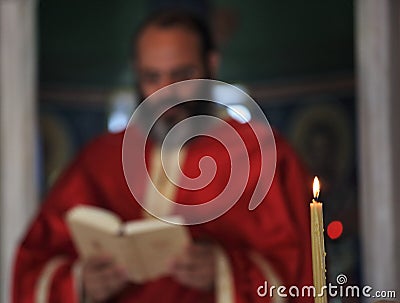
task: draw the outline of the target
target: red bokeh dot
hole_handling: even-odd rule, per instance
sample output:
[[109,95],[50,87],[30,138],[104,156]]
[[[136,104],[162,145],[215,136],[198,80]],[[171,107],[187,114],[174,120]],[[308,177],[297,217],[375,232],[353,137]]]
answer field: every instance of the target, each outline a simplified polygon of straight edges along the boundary
[[328,225],[327,229],[327,233],[330,238],[334,240],[335,239],[339,238],[342,234],[343,230],[343,224],[339,221],[333,221]]

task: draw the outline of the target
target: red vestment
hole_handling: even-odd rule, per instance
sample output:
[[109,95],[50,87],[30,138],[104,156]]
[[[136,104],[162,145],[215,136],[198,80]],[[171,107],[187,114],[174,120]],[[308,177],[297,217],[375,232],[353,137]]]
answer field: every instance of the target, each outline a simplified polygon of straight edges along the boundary
[[[254,185],[258,179],[260,157],[255,139],[248,135],[249,130],[246,125],[231,121],[231,125],[235,128],[244,140],[250,156],[250,173],[247,187],[238,202],[226,213],[213,221],[189,227],[194,238],[206,237],[219,243],[228,257],[233,275],[235,302],[273,302],[278,295],[261,297],[257,293],[257,288],[263,284],[265,280],[269,282],[279,280],[286,286],[299,285],[312,285],[312,278],[309,215],[310,181],[292,150],[279,136],[275,136],[277,152],[277,162],[275,175],[268,194],[262,203],[253,211],[248,211],[248,201]],[[13,303],[35,303],[38,297],[44,302],[78,302],[79,287],[74,278],[74,265],[78,258],[64,220],[65,212],[77,204],[87,204],[99,206],[113,211],[125,221],[140,218],[143,214],[143,210],[133,197],[125,181],[121,156],[123,133],[118,134],[107,134],[95,140],[85,148],[60,178],[47,197],[19,248],[14,270],[13,291]],[[198,138],[191,141],[187,151],[187,158],[183,165],[183,173],[192,178],[199,174],[199,160],[206,155],[213,157],[217,165],[216,177],[209,185],[196,191],[178,190],[175,201],[184,204],[198,204],[208,201],[217,195],[229,179],[229,169],[225,167],[229,161],[229,153],[215,140],[208,138]],[[183,286],[169,276],[143,285],[131,284],[111,302],[157,302],[206,303],[215,301],[215,294],[211,292],[203,292]],[[250,257],[250,252],[257,252],[268,264],[267,273]],[[313,298],[293,298],[289,296],[285,298],[290,302],[312,302]],[[139,185],[144,180],[137,175]],[[152,149],[150,144],[147,153]]]

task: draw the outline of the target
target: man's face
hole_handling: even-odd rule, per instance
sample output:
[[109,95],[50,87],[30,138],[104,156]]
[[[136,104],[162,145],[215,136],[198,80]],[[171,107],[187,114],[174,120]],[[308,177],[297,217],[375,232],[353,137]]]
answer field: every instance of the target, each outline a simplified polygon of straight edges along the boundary
[[[201,43],[199,37],[191,31],[181,27],[160,28],[155,26],[150,26],[143,31],[138,40],[137,44],[135,68],[138,76],[138,83],[140,92],[143,98],[146,98],[162,88],[176,82],[191,79],[210,77],[210,59],[203,57]],[[172,126],[186,118],[194,114],[198,111],[199,104],[194,102],[187,102],[166,111],[161,117],[160,121],[156,123],[152,133],[155,138],[162,139]],[[195,92],[189,89],[189,91],[185,90],[176,91],[172,89],[165,94],[163,94],[164,98],[182,100],[189,96],[193,96]],[[165,99],[152,98],[152,104],[145,104],[151,112],[157,112],[161,102],[166,102]]]
[[199,78],[203,78],[207,76],[206,60],[202,56],[200,39],[196,34],[186,29],[180,27],[162,28],[151,26],[144,30],[139,39],[137,44],[136,71],[138,76],[139,88],[145,98],[162,88],[173,83],[184,80]]

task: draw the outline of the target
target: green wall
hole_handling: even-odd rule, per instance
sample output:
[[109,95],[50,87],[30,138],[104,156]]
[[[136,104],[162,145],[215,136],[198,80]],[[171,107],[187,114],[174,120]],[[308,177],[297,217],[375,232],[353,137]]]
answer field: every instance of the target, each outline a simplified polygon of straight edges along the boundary
[[[239,15],[239,27],[232,38],[222,51],[222,62],[220,78],[229,81],[266,81],[288,77],[293,78],[311,75],[353,71],[353,0],[324,0],[288,1],[272,0],[260,1],[218,0],[213,2],[215,7],[225,7],[233,9]],[[98,0],[83,0],[79,1],[63,0],[40,0],[38,8],[39,12],[39,62],[40,80],[42,85],[51,85],[93,87],[111,87],[130,84],[132,76],[128,67],[128,51],[130,35],[140,20],[146,13],[148,4],[144,1],[116,0],[112,1]]]

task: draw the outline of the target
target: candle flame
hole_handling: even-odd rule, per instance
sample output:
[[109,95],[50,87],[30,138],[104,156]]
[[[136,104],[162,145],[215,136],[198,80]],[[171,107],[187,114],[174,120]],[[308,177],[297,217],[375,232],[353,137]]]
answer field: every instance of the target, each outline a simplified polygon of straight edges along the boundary
[[313,191],[314,199],[316,199],[317,200],[319,196],[320,192],[320,185],[319,180],[316,176],[314,179],[313,186]]

